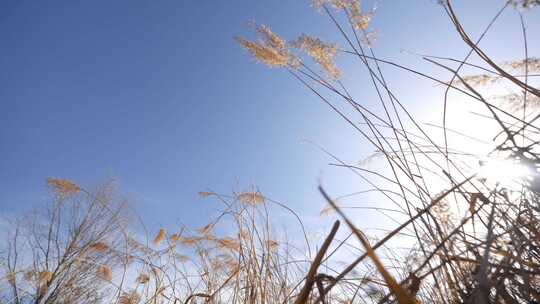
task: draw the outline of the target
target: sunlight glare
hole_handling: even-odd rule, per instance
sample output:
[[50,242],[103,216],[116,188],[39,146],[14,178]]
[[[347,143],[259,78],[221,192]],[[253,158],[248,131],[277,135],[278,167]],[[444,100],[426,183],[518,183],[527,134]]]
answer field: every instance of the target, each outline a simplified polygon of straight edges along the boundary
[[533,174],[532,170],[527,166],[519,162],[514,161],[509,159],[488,159],[488,160],[480,162],[480,166],[478,170],[478,176],[487,180],[494,183],[502,185],[509,185],[514,182],[517,182],[529,179]]

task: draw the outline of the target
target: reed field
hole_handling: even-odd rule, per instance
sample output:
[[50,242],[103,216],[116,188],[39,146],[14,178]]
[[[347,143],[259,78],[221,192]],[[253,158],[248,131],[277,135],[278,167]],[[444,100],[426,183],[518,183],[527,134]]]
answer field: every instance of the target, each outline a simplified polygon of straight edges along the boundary
[[[0,248],[0,303],[109,303],[124,304],[147,303],[323,303],[445,303],[540,303],[540,81],[540,58],[529,52],[528,42],[539,39],[540,29],[527,27],[523,15],[540,8],[540,0],[492,1],[498,11],[483,28],[466,28],[452,0],[437,1],[460,43],[467,53],[462,59],[415,53],[415,58],[441,71],[434,76],[414,66],[377,56],[377,29],[370,24],[378,12],[359,0],[316,0],[305,6],[330,25],[342,39],[330,42],[304,33],[286,40],[268,26],[254,23],[232,40],[247,59],[268,66],[312,93],[313,101],[323,103],[357,134],[353,139],[371,147],[373,154],[361,163],[347,163],[332,146],[319,149],[332,160],[332,166],[347,170],[370,186],[347,195],[333,193],[322,184],[315,190],[327,204],[320,216],[334,223],[320,239],[310,238],[300,210],[272,199],[272,193],[263,193],[255,186],[233,193],[198,192],[202,204],[214,204],[221,212],[210,217],[204,227],[181,226],[175,231],[145,226],[110,182],[91,189],[68,179],[46,178],[50,204],[9,220]],[[441,110],[428,119],[413,114],[388,79],[397,71],[439,90]],[[515,34],[523,43],[514,47],[516,57],[501,61],[490,58],[490,51],[482,48],[482,40],[489,36],[502,13],[513,12],[522,20]],[[360,228],[358,215],[363,208],[378,211],[391,228],[376,236]],[[450,114],[456,99],[470,105],[480,123],[466,125]],[[377,108],[368,107],[350,74],[361,74],[375,95]],[[362,207],[349,198],[375,193],[381,202]],[[287,215],[287,226],[297,232],[289,235],[274,222],[276,211]],[[358,68],[341,68],[339,58],[355,63]]]

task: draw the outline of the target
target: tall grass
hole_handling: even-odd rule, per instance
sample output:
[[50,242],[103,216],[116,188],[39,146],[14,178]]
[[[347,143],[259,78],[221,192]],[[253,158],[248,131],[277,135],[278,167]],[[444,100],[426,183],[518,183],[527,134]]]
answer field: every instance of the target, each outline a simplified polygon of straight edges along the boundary
[[[324,149],[338,166],[354,173],[371,186],[348,196],[376,193],[394,208],[372,207],[382,212],[395,210],[395,227],[375,239],[360,230],[348,209],[362,206],[344,206],[322,186],[318,189],[330,207],[344,224],[337,220],[324,240],[310,244],[300,216],[283,204],[273,201],[255,189],[229,195],[201,191],[200,196],[222,204],[222,211],[205,226],[194,230],[184,227],[175,232],[159,229],[147,235],[136,235],[127,228],[134,223],[123,205],[115,200],[106,186],[96,191],[89,191],[69,181],[49,179],[54,204],[48,210],[14,222],[4,253],[0,303],[393,303],[539,303],[540,299],[539,143],[540,138],[538,74],[540,70],[540,60],[528,53],[527,40],[529,35],[522,17],[523,59],[497,63],[479,45],[505,10],[531,8],[539,5],[537,1],[506,1],[478,38],[473,39],[462,25],[451,0],[438,1],[469,52],[463,59],[422,55],[422,59],[448,73],[448,78],[440,78],[377,56],[369,21],[375,14],[354,0],[318,0],[314,5],[330,19],[342,36],[345,48],[305,34],[289,43],[265,26],[255,27],[257,39],[236,38],[237,42],[261,63],[284,69],[338,115],[377,151],[373,156],[384,164],[384,169],[374,171],[362,165],[350,164]],[[410,112],[392,89],[382,70],[403,70],[437,85],[444,91],[442,121],[437,126],[443,135],[436,137]],[[472,135],[449,128],[448,103],[456,95],[484,109],[476,115],[490,120],[490,132],[494,137],[477,139],[491,146],[490,152],[482,156],[462,145],[453,146],[450,135],[471,139]],[[349,56],[362,64],[378,99],[380,110],[366,108],[341,79],[343,73],[334,62],[336,56]],[[300,244],[279,236],[271,225],[273,208],[285,209],[303,233]],[[515,93],[491,97],[485,87],[494,84],[514,87]],[[334,258],[347,247],[359,251],[344,265]],[[339,241],[336,236],[342,225],[350,236]],[[464,68],[477,70],[472,74],[462,74]]]

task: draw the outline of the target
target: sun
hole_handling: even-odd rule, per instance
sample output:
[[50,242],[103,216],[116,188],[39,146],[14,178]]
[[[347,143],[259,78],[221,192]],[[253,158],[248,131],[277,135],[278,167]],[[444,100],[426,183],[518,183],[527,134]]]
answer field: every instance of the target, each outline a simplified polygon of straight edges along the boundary
[[479,167],[477,171],[477,176],[484,179],[488,182],[507,187],[514,185],[519,185],[531,179],[535,173],[533,169],[516,160],[508,159],[490,158],[479,162]]

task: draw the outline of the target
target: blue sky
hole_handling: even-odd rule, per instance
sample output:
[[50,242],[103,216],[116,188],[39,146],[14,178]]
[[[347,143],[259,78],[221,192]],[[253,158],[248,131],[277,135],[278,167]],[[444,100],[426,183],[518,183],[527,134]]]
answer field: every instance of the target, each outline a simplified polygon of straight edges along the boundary
[[[250,19],[270,26],[288,40],[304,32],[342,43],[329,20],[311,9],[307,1],[97,1],[1,1],[0,6],[0,172],[0,212],[5,215],[17,213],[45,200],[45,177],[63,177],[89,187],[113,177],[117,179],[120,192],[131,200],[136,211],[151,225],[185,223],[192,226],[202,224],[214,208],[197,198],[197,191],[211,189],[225,193],[255,184],[268,196],[286,203],[308,216],[317,214],[324,203],[315,189],[320,178],[340,193],[362,186],[348,172],[327,166],[329,158],[304,140],[314,141],[351,162],[360,160],[373,150],[333,113],[283,71],[269,69],[253,62],[232,40],[235,35],[250,35],[247,25]],[[418,58],[400,53],[400,49],[461,58],[466,52],[442,10],[434,1],[387,1],[378,2],[378,12],[373,24],[380,36],[376,44],[378,55],[414,65]],[[520,52],[519,38],[508,38],[512,32],[520,30],[517,14],[509,9],[495,30],[497,35],[486,38],[485,47],[500,45],[502,39],[514,47],[494,49],[495,59],[514,59]],[[461,11],[464,23],[477,34],[501,5],[498,1],[471,2]],[[411,108],[422,111],[434,95],[429,88],[421,96],[401,73],[389,76]],[[349,78],[357,93],[365,93],[366,105],[375,104],[371,86],[361,78]],[[531,29],[540,25],[537,11],[525,16]],[[539,46],[531,44],[532,54]]]

